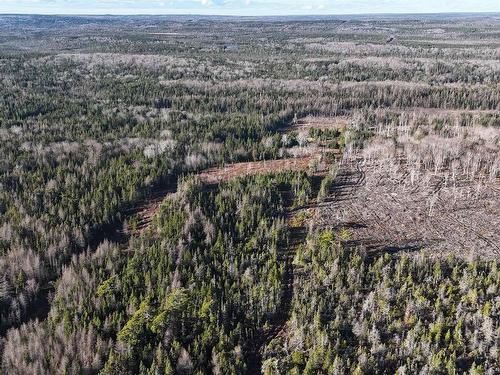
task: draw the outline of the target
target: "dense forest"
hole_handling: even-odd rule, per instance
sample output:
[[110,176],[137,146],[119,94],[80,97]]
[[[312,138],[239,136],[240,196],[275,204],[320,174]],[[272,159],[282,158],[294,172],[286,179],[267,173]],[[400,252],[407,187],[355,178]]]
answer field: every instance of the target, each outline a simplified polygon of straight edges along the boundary
[[454,258],[448,258],[431,261],[427,258],[394,257],[387,254],[374,258],[364,253],[344,249],[342,237],[336,237],[332,232],[326,231],[318,234],[296,254],[296,261],[301,271],[291,313],[289,337],[276,339],[266,348],[265,373],[344,374],[384,373],[399,374],[424,373],[449,374],[460,373],[467,369],[471,374],[494,373],[498,367],[498,287],[500,280],[498,262],[473,261],[468,263]]
[[[459,198],[468,206],[487,188],[491,190],[488,225],[498,229],[500,120],[500,22],[497,16],[461,16],[443,17],[264,18],[0,16],[0,328],[0,374],[384,374],[494,374],[500,372],[500,280],[498,243],[486,227],[473,233],[485,243],[476,254],[465,240],[458,245],[436,234],[444,254],[429,254],[422,245],[399,251],[384,227],[385,242],[374,250],[354,235],[356,222],[341,226],[334,224],[349,206],[342,206],[353,174],[361,174],[353,189],[366,180],[359,163],[385,161],[375,168],[400,168],[400,156],[418,166],[396,178],[411,178],[411,195],[417,192],[418,175],[431,191],[429,217],[436,205],[451,206],[442,188],[451,180],[455,191],[470,183]],[[439,189],[433,186],[437,177],[445,181]]]

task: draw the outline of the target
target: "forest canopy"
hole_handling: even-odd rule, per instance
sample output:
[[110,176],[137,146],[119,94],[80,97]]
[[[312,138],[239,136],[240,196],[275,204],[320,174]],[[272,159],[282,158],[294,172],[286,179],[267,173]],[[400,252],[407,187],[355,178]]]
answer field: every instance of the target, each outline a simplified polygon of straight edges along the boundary
[[121,17],[20,16],[0,15],[0,336],[0,374],[415,374],[497,374],[500,370],[500,290],[498,212],[500,201],[500,22],[497,16],[369,16],[301,18]]

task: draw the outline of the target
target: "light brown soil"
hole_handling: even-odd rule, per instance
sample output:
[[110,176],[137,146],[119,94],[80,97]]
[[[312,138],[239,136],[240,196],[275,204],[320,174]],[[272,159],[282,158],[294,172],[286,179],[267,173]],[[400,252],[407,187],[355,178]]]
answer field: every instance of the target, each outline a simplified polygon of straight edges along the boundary
[[[326,173],[332,161],[318,154],[300,157],[275,160],[250,162],[238,163],[220,167],[211,168],[201,172],[197,175],[202,182],[208,185],[213,185],[222,183],[238,177],[286,171],[304,171],[312,175],[320,175]],[[133,233],[138,234],[144,233],[148,229],[153,218],[158,211],[164,199],[176,192],[172,189],[166,189],[140,205],[131,214],[137,216],[137,224],[132,228],[130,224],[125,221],[122,231],[125,235]]]
[[321,172],[325,170],[325,166],[319,170],[310,168],[320,163],[320,156],[316,155],[313,156],[305,156],[294,158],[264,161],[248,162],[233,164],[218,168],[212,168],[202,172],[198,175],[202,182],[209,184],[216,184],[224,182],[237,177],[260,174],[264,174],[283,171],[308,171],[312,173]]
[[463,257],[478,256],[485,258],[500,258],[500,179],[491,179],[485,176],[479,176],[473,180],[463,179],[453,184],[447,182],[443,174],[437,173],[429,175],[412,184],[404,159],[392,165],[385,160],[373,160],[367,163],[357,154],[345,160],[340,169],[330,201],[323,204],[319,210],[315,221],[322,227],[331,228],[337,231],[346,230],[350,233],[350,245],[363,248],[370,252],[423,252],[433,256],[444,256],[450,254]]

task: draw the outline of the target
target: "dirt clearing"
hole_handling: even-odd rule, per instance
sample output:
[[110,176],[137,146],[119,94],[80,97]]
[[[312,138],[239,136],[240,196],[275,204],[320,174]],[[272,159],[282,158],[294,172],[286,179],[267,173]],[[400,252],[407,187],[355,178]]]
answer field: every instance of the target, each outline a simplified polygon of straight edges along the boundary
[[500,258],[500,155],[498,143],[500,129],[476,127],[472,128],[444,129],[437,132],[426,130],[424,138],[421,129],[412,134],[400,131],[397,138],[388,139],[378,135],[362,150],[354,150],[345,153],[329,201],[323,204],[318,211],[316,221],[319,226],[348,231],[350,236],[349,245],[362,247],[370,252],[423,252],[435,257],[451,254],[463,257],[480,256],[484,258]]

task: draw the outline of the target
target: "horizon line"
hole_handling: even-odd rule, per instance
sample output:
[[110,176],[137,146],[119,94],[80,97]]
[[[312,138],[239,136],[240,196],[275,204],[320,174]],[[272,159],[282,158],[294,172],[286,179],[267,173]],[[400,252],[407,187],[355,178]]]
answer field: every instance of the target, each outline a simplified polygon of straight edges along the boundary
[[0,11],[0,16],[85,16],[176,16],[219,17],[255,18],[270,17],[318,17],[341,16],[372,16],[395,15],[500,15],[500,11],[494,11],[490,12],[484,11],[464,11],[436,12],[379,12],[357,13],[342,13],[312,14],[285,13],[253,15],[242,15],[234,13],[190,13],[186,12],[172,13],[91,13],[36,13],[24,12],[20,13],[4,12]]

